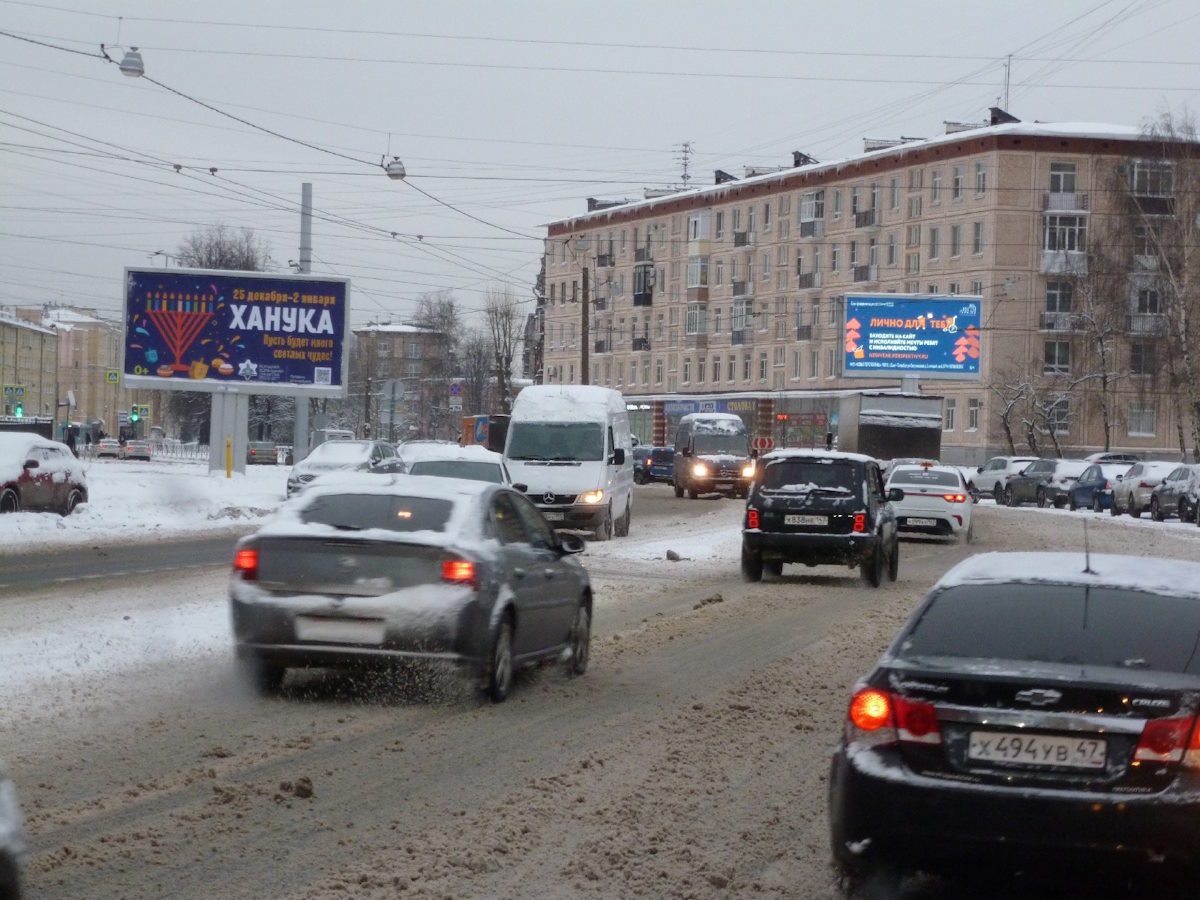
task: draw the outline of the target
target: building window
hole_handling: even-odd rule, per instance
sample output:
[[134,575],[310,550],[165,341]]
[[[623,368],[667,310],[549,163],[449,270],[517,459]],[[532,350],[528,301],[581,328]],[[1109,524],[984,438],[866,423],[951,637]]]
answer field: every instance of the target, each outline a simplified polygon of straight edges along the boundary
[[979,415],[981,404],[980,400],[976,398],[968,399],[967,412],[968,413],[966,431],[977,431],[979,427]]
[[713,281],[714,285],[719,286],[723,284],[723,273],[724,269],[723,260],[719,259],[715,261]]
[[890,195],[890,209],[895,210],[900,207],[900,182],[898,178],[892,178],[889,183]]
[[943,431],[954,431],[956,428],[956,398],[946,398],[944,402],[943,413]]
[[727,358],[727,381],[731,383],[735,381],[735,376],[736,358],[735,354],[730,353]]
[[766,381],[768,373],[768,357],[766,351],[760,353],[759,362],[759,374],[758,376],[760,381]]
[[1154,344],[1150,342],[1136,341],[1131,344],[1130,351],[1130,375],[1149,376],[1156,374],[1156,361]]
[[1130,169],[1130,182],[1131,192],[1137,196],[1150,197],[1171,197],[1173,193],[1173,176],[1171,162],[1139,160],[1134,162]]
[[1064,397],[1052,403],[1046,412],[1046,423],[1047,429],[1059,433],[1068,431],[1070,422],[1070,399]]
[[840,189],[833,192],[833,219],[837,220],[841,218],[842,210],[842,193]]
[[839,271],[840,265],[840,245],[834,244],[831,249],[831,271],[835,273]]
[[686,316],[686,334],[693,335],[706,333],[706,307],[702,304],[688,304]]
[[697,374],[697,382],[702,384],[705,380],[706,368],[706,359],[703,357],[699,357],[696,362]]
[[919,248],[921,241],[921,227],[918,223],[917,225],[910,225],[906,226],[906,241],[905,246],[908,248]]
[[649,385],[650,381],[650,364],[649,360],[644,360],[642,366],[642,385]]
[[1155,407],[1152,401],[1130,401],[1128,416],[1128,432],[1130,436],[1153,436],[1155,432]]
[[950,256],[955,259],[961,255],[961,225],[955,224],[950,227]]
[[761,255],[761,266],[760,264],[761,273],[760,277],[762,281],[769,281],[770,277],[770,255],[769,251],[764,251]]
[[1070,343],[1066,341],[1045,341],[1044,374],[1068,374],[1070,369]]
[[[722,332],[722,311],[720,307],[717,307],[714,311],[714,319],[713,334],[719,334]],[[713,368],[717,369],[720,367],[715,367]]]
[[655,383],[661,385],[663,380],[663,360],[660,358],[655,361]]
[[689,384],[691,380],[691,368],[692,362],[690,357],[685,357],[683,362],[682,377],[682,384]]
[[722,239],[724,235],[724,211],[718,211],[715,215],[715,238],[718,240]]
[[1046,311],[1057,313],[1071,313],[1073,306],[1073,286],[1071,282],[1047,282],[1046,305]]
[[973,246],[972,250],[973,254],[982,254],[983,250],[984,236],[984,227],[983,222],[975,222],[973,225]]
[[802,351],[794,350],[792,354],[792,371],[791,376],[793,380],[797,380],[802,377],[803,359]]
[[1159,290],[1151,288],[1145,288],[1137,291],[1135,299],[1135,305],[1134,312],[1138,314],[1153,315],[1160,314],[1162,310]]
[[952,199],[958,200],[963,198],[963,185],[964,181],[963,170],[961,166],[955,166],[952,170]]
[[975,163],[975,191],[977,195],[981,195],[985,193],[986,189],[987,172],[985,163],[980,162]]
[[839,317],[842,306],[842,297],[832,297],[829,308],[828,322],[831,326],[839,324]]
[[952,296],[959,295],[961,292],[961,287],[959,282],[950,282],[948,288],[948,294]]
[[769,327],[769,319],[768,304],[764,302],[760,304],[759,309],[757,314],[759,331],[766,332]]
[[824,190],[802,194],[799,209],[800,218],[801,222],[824,219]]
[[[1050,251],[1081,252],[1086,249],[1086,239],[1087,217],[1074,215],[1046,215],[1045,220],[1043,250]],[[975,223],[981,228],[983,223]]]
[[909,171],[909,191],[920,191],[923,185],[923,169],[914,169]]
[[735,331],[740,331],[750,327],[753,314],[752,301],[744,299],[734,301],[731,313],[731,328]]
[[818,351],[814,350],[809,353],[809,379],[816,379],[819,374],[819,355]]
[[982,296],[983,290],[983,282],[978,280],[972,282],[971,293],[976,296]]
[[888,235],[887,256],[887,265],[894,266],[897,264],[897,246],[898,244],[896,232],[893,232]]
[[940,237],[939,233],[940,229],[932,226],[929,230],[929,260],[938,259],[940,252]]
[[931,203],[939,203],[941,199],[942,185],[942,174],[940,170],[933,170],[931,177]]
[[750,382],[751,376],[752,359],[750,353],[744,353],[742,359],[742,380],[746,382]]
[[704,256],[695,256],[689,258],[688,262],[687,277],[687,288],[693,288],[708,287],[708,258]]
[[769,232],[771,229],[772,221],[771,210],[771,206],[770,202],[765,202],[763,208],[763,228],[764,232]]
[[1050,163],[1050,193],[1076,193],[1076,166],[1072,163]]
[[827,351],[827,378],[835,378],[839,372],[839,362],[840,358],[838,349],[830,347]]

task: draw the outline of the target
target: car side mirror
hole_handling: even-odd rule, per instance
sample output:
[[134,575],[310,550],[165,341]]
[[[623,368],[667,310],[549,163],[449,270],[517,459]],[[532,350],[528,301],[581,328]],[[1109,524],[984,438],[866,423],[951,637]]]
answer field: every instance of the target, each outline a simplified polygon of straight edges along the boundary
[[28,469],[38,468],[40,464],[38,460],[30,458],[24,461],[23,468]]
[[682,455],[686,458],[690,458],[693,454],[691,447],[687,446],[682,449]]
[[625,461],[625,452],[624,448],[616,448],[613,452],[612,456],[610,460],[610,464],[617,465],[623,465]]
[[980,466],[976,468],[976,472],[978,473],[982,473],[983,472],[983,468],[984,467]]
[[887,490],[887,500],[890,502],[897,502],[903,500],[904,496],[903,490],[899,488],[894,487]]
[[517,491],[523,493],[528,493],[528,485],[524,483],[512,483],[512,488]]
[[757,459],[759,455],[759,451],[756,449],[751,449],[750,454],[750,459]]
[[585,549],[585,543],[582,537],[575,533],[571,532],[556,532],[559,550],[566,554],[577,554],[581,552]]

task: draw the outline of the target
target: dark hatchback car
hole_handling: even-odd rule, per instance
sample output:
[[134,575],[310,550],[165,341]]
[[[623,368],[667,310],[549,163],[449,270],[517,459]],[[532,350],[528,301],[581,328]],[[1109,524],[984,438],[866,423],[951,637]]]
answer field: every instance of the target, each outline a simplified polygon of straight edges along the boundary
[[[983,876],[994,886],[1014,873],[1120,872],[1123,878],[1142,879],[1140,891],[1123,888],[1119,896],[1161,896],[1176,876],[1193,885],[1200,854],[1200,660],[1200,564],[1176,560],[1072,553],[989,553],[969,558],[944,574],[910,617],[872,671],[855,687],[831,770],[829,807],[833,859],[850,878],[893,879],[908,869]],[[1097,896],[1077,884],[1056,896]]]
[[1190,522],[1196,516],[1191,507],[1191,497],[1200,492],[1200,465],[1184,463],[1167,474],[1163,482],[1151,491],[1149,511],[1152,519],[1159,522],[1170,516],[1178,516],[1182,522]]
[[778,577],[784,564],[858,566],[866,583],[878,588],[886,568],[890,581],[897,579],[899,552],[897,519],[890,502],[904,499],[901,489],[885,490],[878,460],[860,454],[792,449],[776,451],[760,457],[744,515],[741,560],[742,573],[748,581],[761,581],[764,570]]
[[587,669],[593,598],[588,575],[575,556],[585,545],[576,535],[556,533],[526,496],[502,484],[454,478],[347,473],[313,484],[271,523],[238,543],[229,586],[236,654],[248,678],[264,693],[280,688],[288,667],[342,667],[419,662],[454,665],[479,675],[492,700],[503,701],[511,689],[515,667],[561,658],[570,673],[581,674]]
[[0,432],[0,513],[27,511],[52,511],[67,516],[80,504],[88,502],[88,488],[83,466],[66,445],[28,432]]
[[1068,506],[1071,510],[1090,509],[1099,513],[1111,505],[1113,484],[1129,469],[1131,464],[1124,462],[1114,463],[1093,463],[1084,470],[1068,491]]
[[673,483],[674,471],[674,456],[672,448],[663,447],[637,446],[633,449],[634,465],[633,477],[636,484],[645,484],[657,482]]

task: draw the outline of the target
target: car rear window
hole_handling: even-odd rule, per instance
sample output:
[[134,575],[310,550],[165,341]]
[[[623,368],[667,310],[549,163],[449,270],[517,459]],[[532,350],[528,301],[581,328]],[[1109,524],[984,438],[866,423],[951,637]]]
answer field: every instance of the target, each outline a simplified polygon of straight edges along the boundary
[[449,520],[453,506],[452,501],[435,498],[399,496],[388,494],[324,494],[313,498],[299,513],[303,522],[329,525],[343,530],[385,529],[398,532],[431,531],[444,531]]
[[1119,588],[1007,583],[957,586],[937,594],[904,638],[899,653],[907,657],[960,657],[1060,663],[1078,665],[1114,667],[1200,675],[1200,600]]
[[852,493],[858,480],[855,465],[839,461],[803,460],[784,460],[770,463],[761,476],[761,485],[764,490],[793,491],[803,491],[817,488],[830,489],[843,489]]
[[942,487],[959,487],[960,483],[958,478],[954,473],[945,471],[929,470],[918,468],[902,468],[896,470],[889,479],[890,483],[917,485],[926,485]]
[[673,452],[669,449],[659,449],[654,449],[651,453],[652,462],[673,462]]
[[420,460],[411,464],[409,474],[449,477],[496,483],[504,482],[499,464],[480,461],[458,460]]

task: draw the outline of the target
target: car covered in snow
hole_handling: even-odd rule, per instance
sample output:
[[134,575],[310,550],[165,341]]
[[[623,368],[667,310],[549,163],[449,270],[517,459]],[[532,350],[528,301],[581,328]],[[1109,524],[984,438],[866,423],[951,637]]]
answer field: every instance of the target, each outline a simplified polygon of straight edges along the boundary
[[492,483],[511,485],[512,480],[501,454],[479,445],[459,446],[454,443],[423,451],[408,464],[408,473],[414,475],[426,475],[484,481]]
[[848,452],[784,449],[761,456],[743,515],[741,570],[746,581],[761,581],[764,571],[779,577],[785,564],[859,566],[863,579],[874,588],[880,586],[886,569],[889,580],[897,579],[899,552],[897,518],[892,504],[905,497],[900,489],[885,490],[879,462],[872,457]]
[[[1021,552],[976,554],[947,571],[920,602],[877,663],[853,688],[829,778],[831,853],[843,874],[884,896],[901,896],[897,882],[910,870],[975,878],[985,890],[965,888],[946,896],[1027,896],[1009,891],[1003,880],[1021,871],[1069,879],[1068,887],[1036,896],[1106,897],[1193,896],[1200,846],[1200,724],[1200,563],[1080,552]],[[1110,881],[1102,894],[1081,887],[1077,875],[1119,873],[1134,881]]]
[[1178,464],[1164,461],[1143,461],[1132,464],[1125,474],[1113,484],[1110,512],[1114,517],[1125,512],[1136,518],[1149,509],[1152,492],[1177,468]]
[[287,478],[286,489],[288,498],[304,489],[317,477],[336,471],[367,471],[377,474],[392,474],[405,472],[405,465],[389,442],[378,440],[330,440],[318,445],[301,461],[293,466]]
[[903,498],[892,503],[900,532],[945,537],[962,538],[965,543],[973,540],[972,515],[972,501],[962,474],[958,468],[927,463],[920,465],[899,465],[892,470],[886,482],[887,489],[898,488],[903,492]]
[[271,522],[237,544],[229,587],[236,655],[248,679],[264,693],[279,689],[289,668],[452,663],[479,677],[493,701],[505,700],[512,686],[514,669],[528,664],[561,660],[570,674],[587,670],[593,594],[587,573],[576,557],[585,544],[576,534],[557,534],[527,496],[505,485],[466,479],[429,476],[342,473],[314,483]]
[[67,445],[29,432],[1,432],[0,437],[0,514],[24,511],[52,511],[68,516],[79,504],[88,502],[87,481],[83,466]]

